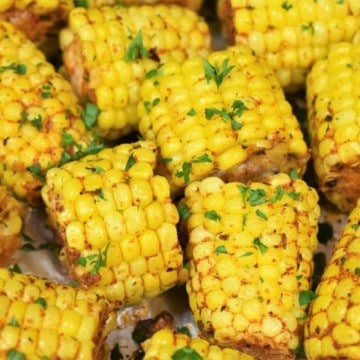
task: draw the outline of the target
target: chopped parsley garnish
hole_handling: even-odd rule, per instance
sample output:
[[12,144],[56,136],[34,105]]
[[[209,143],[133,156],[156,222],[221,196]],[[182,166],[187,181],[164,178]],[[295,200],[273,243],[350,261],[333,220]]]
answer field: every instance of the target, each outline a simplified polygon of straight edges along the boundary
[[221,216],[214,210],[209,210],[211,211],[206,211],[204,215],[205,217],[206,218],[213,221],[221,221]]
[[303,277],[303,275],[301,274],[297,275],[296,278],[297,280],[301,280]]
[[28,170],[37,178],[41,181],[44,182],[45,180],[45,176],[41,169],[40,164],[37,163],[31,166],[28,166],[27,169]]
[[310,304],[312,300],[316,299],[317,298],[317,294],[316,294],[311,290],[302,290],[299,295],[299,305],[302,306]]
[[283,189],[279,184],[276,189],[276,191],[275,195],[272,196],[269,200],[269,202],[273,203],[281,200],[284,194],[284,190]]
[[210,157],[206,152],[205,154],[201,155],[193,160],[192,159],[192,163],[203,163],[207,162],[211,163],[212,161]]
[[94,141],[91,141],[88,147],[83,150],[82,151],[82,146],[76,143],[77,151],[72,159],[77,160],[87,155],[91,154],[95,154],[97,153],[104,148],[104,144],[103,143],[99,143],[93,140]]
[[230,59],[225,59],[222,64],[220,69],[219,69],[216,64],[215,66],[206,60],[203,60],[203,67],[205,72],[205,76],[208,83],[209,83],[211,79],[215,79],[214,80],[218,88],[220,86],[224,79],[230,72],[235,66],[228,66],[229,60]]
[[154,107],[159,104],[160,100],[160,98],[155,98],[152,102],[146,101],[143,102],[143,104],[147,113],[151,113],[150,112],[152,108],[153,107]]
[[263,244],[259,238],[256,238],[253,240],[253,244],[259,249],[261,254],[264,254],[268,249],[268,247],[264,244]]
[[360,276],[360,267],[356,267],[355,270],[355,274],[358,276]]
[[254,253],[250,251],[244,253],[239,257],[247,257],[252,255]]
[[164,74],[162,69],[160,68],[156,68],[158,69],[153,69],[148,71],[145,76],[146,79],[151,79],[152,77],[159,76],[163,76]]
[[26,65],[25,64],[21,64],[11,63],[12,64],[1,66],[0,69],[0,73],[4,72],[7,70],[12,70],[17,74],[21,75],[25,75],[27,71]]
[[39,130],[41,130],[43,125],[42,123],[42,119],[41,115],[37,115],[34,119],[30,120],[29,119],[30,124]]
[[39,304],[45,309],[47,308],[47,302],[44,298],[41,297],[37,298],[34,302],[34,303]]
[[17,327],[21,326],[20,325],[17,320],[16,320],[14,316],[12,316],[8,324],[10,326]]
[[85,106],[85,108],[82,113],[82,118],[85,124],[86,129],[89,130],[94,127],[97,121],[99,115],[101,111],[100,110],[95,104],[88,102],[87,102]]
[[106,200],[105,196],[103,192],[103,189],[101,188],[95,190],[95,195],[99,197],[104,200]]
[[282,8],[287,11],[291,9],[293,6],[290,2],[286,1],[285,0],[282,4]]
[[161,162],[164,164],[167,164],[173,161],[173,159],[171,158],[161,158]]
[[265,220],[268,220],[267,216],[260,210],[258,208],[255,212],[257,216]]
[[13,265],[9,267],[9,270],[15,273],[22,273],[22,271],[19,265],[15,263],[14,265],[13,263]]
[[188,207],[185,203],[180,203],[182,202],[178,203],[177,208],[179,215],[182,220],[186,220],[190,215],[190,211]]
[[294,180],[295,179],[300,179],[300,177],[296,169],[292,168],[289,173],[290,178]]
[[98,167],[94,166],[96,167],[86,167],[86,169],[91,171],[92,173],[99,174],[104,172],[105,171],[102,167]]
[[51,98],[52,94],[51,93],[51,84],[44,84],[42,87],[41,97],[45,99]]
[[190,162],[184,162],[182,165],[182,170],[180,171],[176,171],[175,176],[179,178],[183,177],[186,184],[189,183],[190,179],[190,173],[192,165],[192,163]]
[[125,63],[126,62],[133,62],[140,58],[148,58],[149,56],[149,52],[145,47],[143,43],[143,39],[141,30],[139,30],[135,37],[129,36],[132,41],[128,48],[124,58]]
[[187,114],[189,116],[195,116],[196,114],[195,108],[194,110],[193,108],[189,110]]
[[186,334],[184,335],[191,336],[191,334],[189,328],[185,326],[180,327],[176,328],[176,332],[179,333]]
[[26,360],[26,356],[21,352],[18,351],[14,349],[10,349],[6,354],[6,360]]
[[125,166],[125,171],[127,171],[136,163],[136,159],[134,158],[133,154],[130,154],[130,155]]
[[198,353],[198,352],[190,347],[186,346],[178,350],[172,355],[171,360],[202,360],[202,358]]
[[353,224],[352,223],[351,228],[356,231],[360,228],[360,223],[356,223],[358,224]]
[[265,197],[266,194],[264,190],[262,189],[249,189],[248,192],[248,196],[247,201],[249,202],[251,206],[255,206],[267,202],[267,201]]
[[79,7],[88,8],[88,4],[87,0],[74,0],[74,3],[75,7]]
[[226,248],[224,247],[226,246],[218,246],[217,248],[216,246],[215,253],[217,255],[222,254],[226,254],[228,253]]
[[110,244],[111,243],[108,243],[105,248],[103,252],[99,251],[98,254],[92,254],[85,257],[79,257],[77,261],[77,264],[82,265],[80,266],[86,267],[88,263],[92,266],[92,267],[89,274],[94,275],[98,273],[100,268],[104,266],[106,266],[107,258],[107,254]]
[[61,145],[64,147],[72,146],[74,144],[74,140],[72,135],[71,134],[67,132],[63,132],[62,136]]
[[312,22],[307,23],[309,24],[302,24],[301,27],[301,31],[311,31],[309,32],[314,33],[314,26]]

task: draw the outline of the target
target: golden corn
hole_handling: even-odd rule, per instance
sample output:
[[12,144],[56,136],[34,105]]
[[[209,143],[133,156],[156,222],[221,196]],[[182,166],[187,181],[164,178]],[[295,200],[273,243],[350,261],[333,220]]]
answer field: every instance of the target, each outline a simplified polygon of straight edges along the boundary
[[307,81],[307,91],[308,123],[315,172],[317,177],[319,189],[343,212],[349,212],[355,207],[357,200],[360,196],[360,190],[358,186],[360,179],[360,170],[359,166],[360,156],[360,128],[358,122],[360,115],[360,108],[358,101],[360,68],[358,60],[360,55],[360,44],[340,43],[333,45],[330,49],[328,58],[317,62],[310,72]]
[[196,360],[200,359],[205,360],[250,360],[255,359],[249,355],[230,348],[221,348],[215,345],[210,345],[206,340],[198,338],[192,338],[186,334],[173,332],[171,329],[163,329],[158,331],[141,345],[145,353],[143,360],[158,360],[181,359],[192,359]]
[[159,63],[175,60],[180,62],[193,55],[197,54],[204,55],[208,53],[210,45],[210,34],[208,26],[203,19],[193,11],[174,5],[161,5],[145,6],[89,8],[91,9],[76,8],[69,15],[69,27],[61,32],[60,36],[64,62],[75,90],[83,100],[87,100],[96,105],[99,110],[97,121],[92,124],[103,138],[113,140],[138,129],[138,122],[137,105],[139,101],[139,87],[148,72],[155,69]]
[[0,271],[0,359],[26,359],[30,360],[41,359],[101,359],[105,354],[105,338],[109,331],[113,329],[115,322],[114,314],[109,312],[106,303],[98,300],[93,294],[32,276],[18,273],[13,273],[3,267]]
[[343,229],[338,242],[335,246],[330,260],[325,270],[320,283],[316,290],[316,295],[309,309],[309,317],[305,325],[305,334],[304,345],[307,356],[309,360],[324,359],[347,359],[352,360],[359,359],[360,349],[360,201],[349,216],[348,222]]
[[10,22],[17,28],[24,32],[25,35],[39,47],[49,56],[54,56],[59,49],[58,44],[58,33],[60,29],[65,26],[69,12],[73,7],[73,0],[36,0],[32,1],[26,0],[2,0],[0,3],[0,20],[5,20]]
[[9,188],[18,197],[32,204],[40,202],[40,188],[44,180],[44,175],[47,169],[69,160],[95,151],[100,147],[93,135],[87,132],[82,117],[82,110],[69,82],[56,72],[51,64],[47,62],[43,53],[39,51],[31,41],[26,39],[24,35],[12,25],[6,22],[0,22],[0,109],[1,113],[0,122],[0,182]]
[[[141,5],[148,4],[146,5],[167,4],[177,4],[183,6],[188,7],[193,10],[199,11],[203,3],[203,0],[122,0],[121,5],[129,6],[130,5]],[[110,5],[109,6],[117,5],[118,1],[116,0],[84,0],[88,7],[92,7],[97,6],[97,7]]]
[[195,181],[187,186],[184,197],[179,206],[189,238],[187,254],[190,259],[190,274],[186,285],[190,306],[201,337],[207,338],[210,342],[220,346],[229,346],[254,355],[261,359],[294,358],[294,351],[299,345],[306,312],[306,304],[301,299],[309,293],[313,264],[313,253],[317,246],[317,224],[320,211],[317,192],[300,179],[293,179],[285,174],[276,174],[266,183],[254,182],[247,184],[236,182],[225,183],[217,177],[209,177],[201,181]]
[[312,64],[317,60],[325,58],[331,44],[343,41],[349,41],[360,27],[360,7],[358,1],[350,0],[323,0],[319,1],[307,0],[274,0],[270,1],[236,0],[220,0],[218,4],[218,14],[221,20],[230,43],[248,44],[257,56],[263,56],[275,72],[282,86],[287,90],[297,90],[305,85],[306,75]]
[[100,294],[104,296],[117,306],[138,303],[145,297],[154,296],[184,280],[188,272],[183,266],[183,257],[177,234],[176,228],[179,218],[176,207],[172,202],[169,195],[169,185],[166,179],[153,173],[153,168],[156,161],[156,146],[151,142],[141,141],[136,143],[120,145],[112,149],[104,149],[99,154],[86,156],[81,160],[69,163],[60,168],[54,168],[48,171],[45,185],[41,191],[50,218],[50,222],[63,246],[63,259],[69,269],[71,276],[82,285],[91,286]]
[[0,266],[3,266],[7,264],[11,255],[21,246],[21,233],[26,209],[24,205],[8,193],[6,187],[0,185]]
[[309,155],[308,150],[298,123],[274,74],[263,61],[255,57],[249,48],[241,45],[222,51],[214,52],[206,59],[194,56],[180,64],[175,62],[167,62],[148,75],[141,88],[141,102],[139,106],[140,123],[139,128],[143,138],[156,141],[161,157],[161,163],[158,171],[168,177],[174,189],[184,187],[193,180],[198,180],[215,173],[229,180],[249,181],[265,179],[274,173],[283,172],[287,173],[292,167],[303,175]]

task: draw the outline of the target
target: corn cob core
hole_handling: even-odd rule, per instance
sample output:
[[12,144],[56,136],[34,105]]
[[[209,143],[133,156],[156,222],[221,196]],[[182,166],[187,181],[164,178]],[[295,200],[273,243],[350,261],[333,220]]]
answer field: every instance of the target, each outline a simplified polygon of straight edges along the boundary
[[44,174],[46,170],[72,157],[81,155],[94,138],[86,130],[81,117],[81,108],[69,82],[56,73],[52,65],[46,61],[44,55],[19,31],[9,23],[0,22],[0,128],[0,175],[1,183],[7,186],[18,197],[32,204],[36,204],[40,199],[40,188],[44,179]]
[[190,306],[201,335],[217,345],[237,348],[265,359],[282,359],[293,358],[301,336],[307,306],[298,304],[300,293],[309,290],[313,267],[313,253],[317,246],[317,222],[319,214],[318,194],[303,181],[298,179],[292,180],[287,174],[279,174],[272,177],[268,183],[253,182],[247,185],[238,182],[224,183],[220,178],[210,177],[200,182],[195,181],[186,188],[182,206],[188,209],[186,223],[189,239],[187,254],[190,259],[190,275],[187,284]]
[[279,172],[286,172],[295,167],[300,174],[304,173],[309,154],[297,121],[274,74],[263,61],[254,56],[250,48],[243,46],[236,46],[223,51],[213,52],[206,61],[200,57],[192,57],[181,64],[174,62],[166,63],[147,76],[141,88],[141,101],[139,105],[140,125],[140,132],[146,139],[154,140],[157,144],[161,158],[159,171],[168,177],[174,188],[183,188],[193,180],[198,180],[215,173],[229,180],[260,180]]
[[287,1],[279,0],[270,1],[236,0],[220,0],[218,6],[218,13],[224,25],[225,31],[231,43],[248,44],[257,56],[264,57],[276,74],[281,84],[286,90],[293,91],[305,85],[306,75],[311,66],[315,61],[326,57],[330,44],[342,41],[350,41],[355,32],[360,29],[360,7],[358,1],[350,0],[339,1],[329,0],[314,1],[310,0],[291,0]]
[[23,221],[26,209],[25,206],[9,194],[4,186],[0,186],[0,265],[3,266],[7,264],[10,256],[20,247],[21,241],[20,235],[23,225]]
[[360,91],[360,68],[358,59],[360,55],[360,44],[340,43],[332,46],[327,59],[317,62],[309,74],[307,81],[308,126],[311,137],[311,145],[314,162],[314,167],[320,189],[330,201],[334,203],[341,211],[350,212],[355,206],[357,200],[360,196],[360,190],[358,185],[360,181],[360,129],[359,125],[360,109],[358,98]]
[[359,359],[360,351],[360,201],[349,216],[348,222],[344,228],[338,242],[335,246],[333,253],[316,291],[317,296],[310,306],[308,319],[305,325],[305,338],[304,345],[308,359]]
[[[187,7],[195,11],[199,11],[204,0],[123,0],[120,4],[127,5],[141,5],[148,4],[146,5],[167,4],[175,4]],[[115,0],[88,0],[88,6],[91,7],[97,6],[97,7],[109,5],[111,6],[116,5],[117,1]]]
[[96,123],[99,132],[102,137],[111,140],[121,137],[137,129],[138,125],[137,105],[139,101],[139,88],[148,71],[156,68],[158,64],[171,60],[182,61],[188,57],[197,54],[204,55],[208,53],[210,45],[210,33],[207,24],[193,11],[174,5],[159,5],[149,6],[113,8],[105,7],[100,9],[94,8],[87,9],[77,8],[70,13],[69,22],[69,27],[61,32],[61,46],[64,52],[64,62],[74,87],[79,95],[84,99],[88,99],[97,105],[101,112]]
[[[37,278],[29,275],[13,273],[3,268],[0,272],[0,358],[5,359],[15,358],[20,359],[39,359],[43,356],[52,359],[101,359],[104,354],[104,337],[111,328],[113,319],[109,314],[106,303],[100,301],[92,294],[63,285]],[[13,357],[16,355],[24,357]]]
[[49,56],[54,55],[58,49],[58,33],[60,29],[66,25],[68,15],[73,6],[73,0],[14,0],[4,0],[0,2],[0,20],[5,20],[11,22],[15,27],[24,32],[25,35],[39,47]]
[[112,149],[106,149],[95,155],[86,157],[82,160],[66,164],[61,168],[48,170],[46,184],[43,188],[42,193],[52,225],[57,233],[59,239],[63,245],[64,258],[72,277],[82,285],[91,286],[118,306],[126,304],[138,303],[145,297],[154,296],[184,280],[188,270],[183,269],[183,258],[177,235],[176,226],[179,219],[178,212],[169,195],[169,185],[164,177],[153,175],[153,168],[156,161],[156,146],[151,142],[141,141],[136,143],[120,145]]
[[[249,355],[230,348],[221,348],[215,345],[209,344],[206,340],[198,338],[192,338],[185,334],[179,333],[175,333],[170,329],[162,329],[157,332],[149,339],[142,344],[142,347],[145,353],[144,360],[169,360],[177,351],[179,355],[178,359],[180,359],[181,352],[183,352],[183,359],[197,359],[201,358],[203,360],[250,360],[255,359]],[[197,353],[200,357],[196,357]]]

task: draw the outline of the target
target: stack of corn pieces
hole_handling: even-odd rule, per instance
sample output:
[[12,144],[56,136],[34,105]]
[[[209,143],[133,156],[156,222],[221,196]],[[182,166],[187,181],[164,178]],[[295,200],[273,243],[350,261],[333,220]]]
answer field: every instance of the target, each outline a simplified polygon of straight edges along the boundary
[[[157,331],[140,345],[145,360],[295,359],[298,355],[311,359],[359,359],[360,349],[360,229],[360,101],[360,2],[356,0],[240,0],[203,1],[199,0],[60,0],[46,1],[12,0],[0,2],[0,328],[0,359],[101,359],[109,355],[108,335],[116,326],[116,312],[182,284],[193,319],[197,338],[166,327]],[[50,232],[60,246],[59,258],[71,286],[20,272],[17,266],[7,269],[22,253],[20,248],[29,208],[44,207]],[[312,284],[321,206],[330,204],[349,217],[319,284]],[[302,89],[308,115],[306,125],[301,128],[287,94]],[[203,15],[209,12],[213,12],[226,43],[221,50],[213,50],[213,28]],[[310,165],[314,170],[311,184],[305,180]]]

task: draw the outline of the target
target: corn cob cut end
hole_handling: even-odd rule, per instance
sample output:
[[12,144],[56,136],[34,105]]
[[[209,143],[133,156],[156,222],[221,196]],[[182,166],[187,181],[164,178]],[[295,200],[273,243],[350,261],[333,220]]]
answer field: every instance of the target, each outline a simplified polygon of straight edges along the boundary
[[10,195],[5,186],[0,186],[0,266],[6,266],[9,262],[11,255],[21,246],[21,233],[26,211],[26,206]]
[[360,330],[359,326],[360,304],[360,200],[350,214],[347,223],[343,229],[339,239],[334,248],[330,260],[327,265],[315,293],[315,297],[311,303],[304,331],[304,345],[307,357],[312,360],[333,359],[345,359],[354,360],[359,358],[360,350]]

